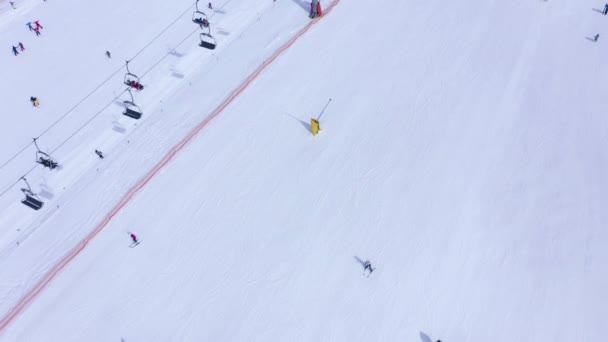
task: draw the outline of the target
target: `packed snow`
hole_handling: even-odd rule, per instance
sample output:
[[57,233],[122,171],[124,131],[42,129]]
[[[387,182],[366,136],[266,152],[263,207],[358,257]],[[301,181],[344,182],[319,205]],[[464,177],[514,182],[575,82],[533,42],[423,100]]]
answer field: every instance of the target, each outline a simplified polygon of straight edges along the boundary
[[[200,33],[208,31],[194,23],[195,0],[15,1],[0,0],[0,93],[3,99],[0,132],[0,341],[412,341],[425,342],[602,341],[607,332],[608,194],[608,83],[608,18],[600,1],[470,0],[462,3],[431,0],[376,1],[322,0],[323,16],[309,19],[310,0],[235,0],[201,1],[197,7],[207,14],[216,50],[199,47]],[[23,176],[43,206],[37,211],[23,204]],[[38,156],[32,139],[60,165],[52,171],[35,162]],[[145,89],[129,93],[125,84],[125,60]],[[123,115],[125,101],[135,102],[143,114],[138,121]],[[42,26],[39,37],[25,25],[38,20]],[[313,137],[310,118],[318,118],[322,130]],[[374,272],[364,271],[365,260],[370,260]],[[141,243],[132,245],[131,232]]]

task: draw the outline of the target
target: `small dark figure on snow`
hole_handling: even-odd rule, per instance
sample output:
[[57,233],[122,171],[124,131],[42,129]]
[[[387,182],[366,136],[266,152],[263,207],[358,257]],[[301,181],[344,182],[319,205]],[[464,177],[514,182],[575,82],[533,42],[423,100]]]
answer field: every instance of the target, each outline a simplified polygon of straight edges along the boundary
[[19,41],[18,45],[21,51],[24,51],[25,49],[24,45],[20,42]]
[[105,54],[108,58],[111,58],[111,55],[109,51],[106,51]]
[[39,102],[37,98],[32,96],[30,97],[30,101],[31,101],[33,106],[35,107],[39,106]]
[[605,3],[604,11],[603,9],[603,14],[606,15],[608,14],[608,3],[606,5]]
[[364,274],[368,271],[369,271],[369,275],[367,276],[371,275],[371,274],[374,270],[371,265],[371,262],[368,260],[367,259],[364,263]]
[[595,35],[594,38],[594,42],[597,42],[599,38],[600,34],[599,36],[599,33]]
[[37,20],[33,23],[36,25],[36,29],[43,29],[43,27],[39,22],[39,20]]
[[102,159],[104,158],[104,157],[102,152],[98,150],[95,150],[95,152],[101,160]]
[[40,34],[41,34],[39,29],[38,28],[34,28],[34,33],[35,31],[36,36],[40,36]]
[[134,233],[130,233],[130,237],[131,237],[133,243],[135,244],[139,243],[138,242],[136,235]]
[[9,2],[12,8],[15,9],[16,9],[15,4],[13,1],[11,1]]
[[210,2],[209,1],[208,6],[209,9],[213,9],[212,3]]
[[16,56],[20,53],[17,51],[17,47],[16,46],[12,46],[12,50],[15,56]]
[[26,25],[29,29],[31,32],[33,30],[32,23],[30,22],[29,21]]

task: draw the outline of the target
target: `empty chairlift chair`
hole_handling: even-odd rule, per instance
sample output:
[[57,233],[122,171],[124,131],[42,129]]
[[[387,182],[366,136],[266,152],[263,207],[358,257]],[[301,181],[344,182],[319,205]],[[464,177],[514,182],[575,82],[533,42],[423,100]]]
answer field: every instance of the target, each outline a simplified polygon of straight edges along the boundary
[[137,120],[141,118],[142,116],[142,112],[140,108],[134,103],[131,101],[123,101],[124,107],[125,105],[125,110],[123,113],[123,115],[130,117]]
[[215,49],[217,44],[215,39],[211,34],[207,33],[201,33],[200,36],[200,42],[199,46],[212,50]]
[[39,200],[37,195],[32,192],[30,187],[25,178],[22,177],[22,180],[24,180],[27,186],[27,188],[23,188],[20,190],[24,193],[25,197],[21,202],[23,204],[35,210],[37,210],[41,209],[44,203],[40,200]]

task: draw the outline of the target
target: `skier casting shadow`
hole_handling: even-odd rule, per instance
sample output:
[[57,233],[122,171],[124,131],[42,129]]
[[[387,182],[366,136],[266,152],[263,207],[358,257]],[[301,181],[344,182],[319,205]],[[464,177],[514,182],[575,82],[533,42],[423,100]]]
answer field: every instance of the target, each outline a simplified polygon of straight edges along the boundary
[[357,256],[355,256],[356,261],[361,264],[364,270],[363,271],[363,275],[366,275],[368,278],[371,274],[375,269],[376,268],[373,268],[370,261],[368,260],[366,260],[364,261]]

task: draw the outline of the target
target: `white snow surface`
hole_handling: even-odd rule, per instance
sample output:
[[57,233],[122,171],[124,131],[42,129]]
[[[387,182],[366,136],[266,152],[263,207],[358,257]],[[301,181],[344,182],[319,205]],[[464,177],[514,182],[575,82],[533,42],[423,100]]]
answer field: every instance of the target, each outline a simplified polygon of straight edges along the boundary
[[[193,0],[17,1],[15,10],[0,0],[0,98],[0,341],[417,341],[425,342],[602,341],[608,332],[608,231],[608,118],[608,23],[600,1],[471,0],[467,1],[417,0],[339,1],[329,13],[311,23],[306,0],[216,0],[212,12],[201,2],[219,46],[213,52],[197,46],[199,29],[192,22]],[[122,115],[122,101],[128,99],[123,81],[125,59],[146,89],[133,95],[144,114],[138,122]],[[45,204],[36,212],[20,203],[23,174]],[[52,172],[36,163],[32,137],[62,165]],[[317,137],[310,134],[309,119],[319,115],[330,98]],[[44,28],[39,38],[27,30],[25,23],[39,19]],[[361,261],[369,259],[377,270],[365,278]],[[9,48],[21,41],[27,49],[15,57]],[[142,243],[131,249],[128,231],[137,234]],[[40,108],[31,107],[29,96],[40,98]],[[97,148],[107,155],[102,161],[92,152]],[[601,33],[597,43],[586,38]]]

